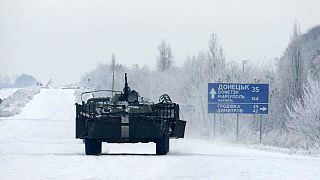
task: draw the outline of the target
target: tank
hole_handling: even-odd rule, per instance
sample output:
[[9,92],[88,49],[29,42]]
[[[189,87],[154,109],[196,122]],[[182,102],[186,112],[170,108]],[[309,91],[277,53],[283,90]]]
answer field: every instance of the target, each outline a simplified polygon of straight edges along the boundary
[[[125,72],[125,82],[123,91],[103,90],[84,92],[81,95],[82,104],[76,104],[76,138],[84,140],[86,155],[97,155],[101,154],[102,146],[102,142],[113,143],[147,143],[151,142],[156,143],[156,149],[155,153],[158,155],[166,155],[169,151],[170,138],[184,138],[186,121],[180,120],[179,115],[179,106],[177,103],[173,103],[169,96],[166,94],[161,95],[157,103],[146,101],[140,95],[138,92],[129,88],[127,80],[127,75]],[[94,97],[94,94],[103,91],[113,94],[109,97]],[[93,97],[84,102],[82,97],[86,94],[92,94]]]

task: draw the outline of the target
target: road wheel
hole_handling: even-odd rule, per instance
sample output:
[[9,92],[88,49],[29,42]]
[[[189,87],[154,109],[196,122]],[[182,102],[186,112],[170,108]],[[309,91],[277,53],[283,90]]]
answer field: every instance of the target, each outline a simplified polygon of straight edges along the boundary
[[169,137],[167,136],[163,136],[163,137],[157,140],[156,145],[156,154],[159,155],[166,155],[169,151]]
[[97,155],[101,154],[102,144],[102,143],[94,139],[92,139],[86,138],[85,141],[85,151],[86,155]]

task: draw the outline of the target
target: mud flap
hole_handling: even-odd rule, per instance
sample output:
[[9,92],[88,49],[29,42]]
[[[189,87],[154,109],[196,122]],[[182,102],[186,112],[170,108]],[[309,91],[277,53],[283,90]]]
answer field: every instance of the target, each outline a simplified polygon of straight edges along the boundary
[[185,129],[186,125],[186,121],[181,120],[177,120],[175,125],[174,134],[173,132],[173,137],[180,138],[184,138]]
[[86,118],[85,117],[81,115],[82,107],[81,105],[76,104],[76,138],[83,138],[87,136],[86,122]]
[[76,138],[84,138],[88,135],[86,127],[86,119],[81,117],[77,117],[79,118],[76,118]]

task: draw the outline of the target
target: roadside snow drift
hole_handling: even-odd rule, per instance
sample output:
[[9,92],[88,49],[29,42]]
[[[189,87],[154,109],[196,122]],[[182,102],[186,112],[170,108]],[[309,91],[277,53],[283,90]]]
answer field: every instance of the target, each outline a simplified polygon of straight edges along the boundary
[[2,102],[0,105],[0,117],[3,117],[12,116],[21,112],[23,106],[24,107],[33,97],[34,96],[40,92],[40,88],[38,87],[27,87],[29,88],[24,88],[16,90],[8,91],[9,92],[15,91],[14,92],[14,93],[10,95],[3,99],[2,98]]
[[84,156],[84,146],[81,141],[74,138],[75,134],[74,119],[75,111],[73,90],[44,89],[25,106],[20,114],[12,117],[0,118],[0,179],[126,179],[162,179],[197,179],[313,179],[320,179],[320,158],[271,152],[247,148],[240,145],[220,144],[207,141],[184,139],[171,141],[170,153],[165,156],[155,156],[155,143],[143,144],[103,144],[103,154],[99,156]]
[[0,99],[4,99],[8,97],[14,93],[14,92],[18,90],[15,88],[2,88],[4,89],[0,89]]

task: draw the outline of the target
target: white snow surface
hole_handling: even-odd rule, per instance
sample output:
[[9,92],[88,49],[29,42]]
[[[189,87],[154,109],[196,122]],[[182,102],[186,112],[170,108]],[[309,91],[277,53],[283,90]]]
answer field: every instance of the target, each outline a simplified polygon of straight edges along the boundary
[[84,145],[81,140],[75,140],[75,111],[73,90],[51,89],[44,89],[24,107],[21,114],[14,116],[0,119],[0,179],[135,179],[139,180],[144,179],[222,179],[313,179],[320,179],[320,158],[300,155],[291,155],[282,153],[265,151],[246,147],[242,145],[218,143],[203,140],[185,139],[171,140],[170,153],[165,156],[155,156],[155,143],[143,144],[103,144],[102,156],[85,156],[84,151]]
[[17,88],[2,88],[4,89],[0,89],[0,99],[4,99],[8,97],[13,94],[13,93],[17,91]]

